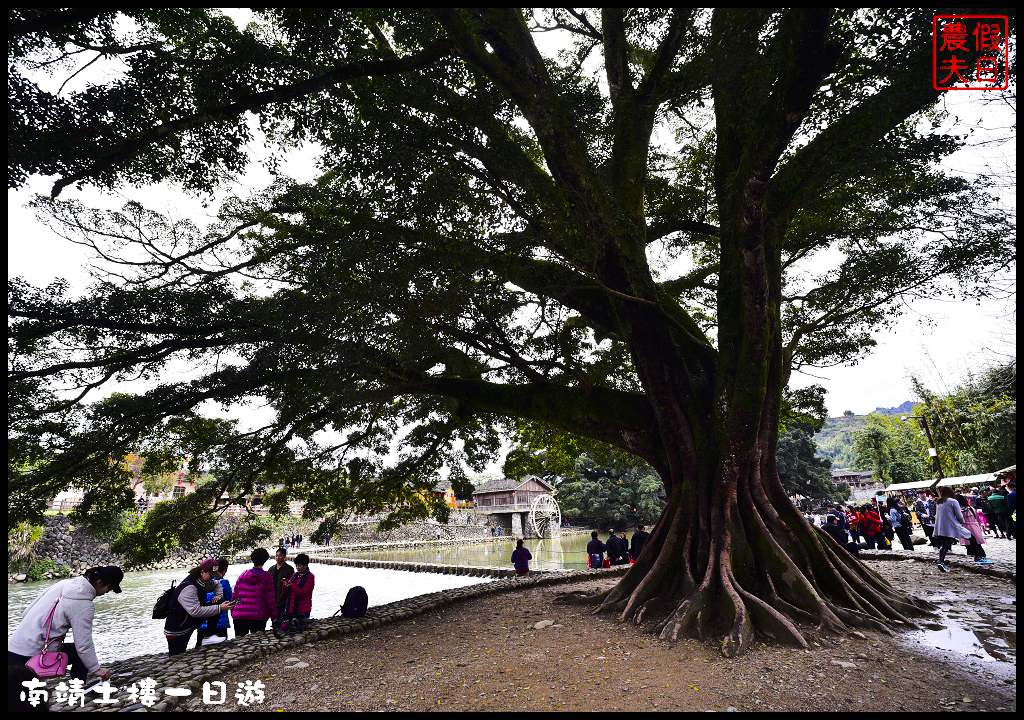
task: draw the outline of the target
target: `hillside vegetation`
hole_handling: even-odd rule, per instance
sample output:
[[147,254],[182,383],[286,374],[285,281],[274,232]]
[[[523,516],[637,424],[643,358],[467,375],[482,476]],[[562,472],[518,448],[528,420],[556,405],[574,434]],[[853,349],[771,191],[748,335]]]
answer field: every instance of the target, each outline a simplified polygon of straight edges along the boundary
[[831,460],[833,469],[846,469],[869,470],[872,468],[857,468],[853,452],[854,438],[854,433],[864,427],[867,415],[847,415],[843,416],[828,418],[820,432],[816,433],[813,438],[817,446],[817,456]]

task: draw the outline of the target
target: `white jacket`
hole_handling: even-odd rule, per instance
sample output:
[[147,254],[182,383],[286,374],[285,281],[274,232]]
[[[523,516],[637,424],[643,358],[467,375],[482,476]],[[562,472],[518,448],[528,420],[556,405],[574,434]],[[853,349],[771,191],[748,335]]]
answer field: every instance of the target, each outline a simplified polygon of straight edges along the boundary
[[20,655],[33,656],[42,652],[46,633],[46,621],[55,602],[59,599],[50,629],[50,650],[57,650],[57,644],[71,629],[75,648],[88,672],[92,673],[100,667],[92,637],[92,627],[95,609],[93,602],[97,595],[94,587],[83,575],[56,583],[41,594],[25,609],[22,621],[8,641],[8,650]]

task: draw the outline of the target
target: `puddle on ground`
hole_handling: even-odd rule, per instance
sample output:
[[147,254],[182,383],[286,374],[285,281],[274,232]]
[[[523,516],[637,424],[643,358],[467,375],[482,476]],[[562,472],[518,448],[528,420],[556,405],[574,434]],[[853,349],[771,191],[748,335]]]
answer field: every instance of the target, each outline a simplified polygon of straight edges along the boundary
[[[1016,663],[1016,652],[1015,608],[1005,616],[994,615],[985,608],[944,607],[940,604],[938,617],[920,623],[922,630],[910,633],[909,637],[930,647],[963,655],[985,662]],[[935,602],[941,598],[931,597],[930,601]]]

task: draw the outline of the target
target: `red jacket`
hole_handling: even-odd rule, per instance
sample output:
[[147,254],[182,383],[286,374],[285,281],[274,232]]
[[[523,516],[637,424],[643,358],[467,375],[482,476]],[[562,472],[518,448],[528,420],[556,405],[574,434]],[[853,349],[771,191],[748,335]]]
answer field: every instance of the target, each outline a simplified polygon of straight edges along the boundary
[[290,595],[287,596],[286,614],[304,615],[311,612],[313,590],[315,586],[315,579],[314,574],[308,571],[302,575],[296,572],[289,579]]
[[880,533],[883,527],[881,519],[877,512],[872,509],[865,513],[861,514],[861,519],[862,531],[868,535],[874,535]]

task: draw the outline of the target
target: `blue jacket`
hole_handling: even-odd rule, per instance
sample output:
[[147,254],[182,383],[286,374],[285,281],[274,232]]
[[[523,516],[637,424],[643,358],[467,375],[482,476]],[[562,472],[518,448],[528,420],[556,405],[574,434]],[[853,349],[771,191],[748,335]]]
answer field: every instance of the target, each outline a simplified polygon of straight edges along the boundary
[[[215,628],[230,628],[229,611],[223,611],[220,616]],[[226,578],[222,578],[221,583],[223,590],[223,601],[229,601],[232,597],[231,587],[229,582]],[[207,593],[206,603],[212,605],[214,593],[212,591]],[[207,629],[209,624],[209,620],[199,627],[202,629]]]

